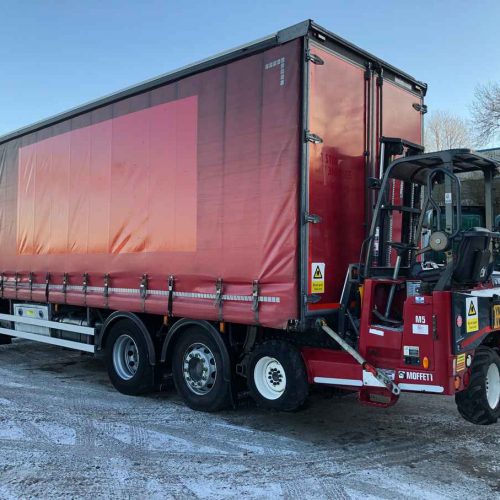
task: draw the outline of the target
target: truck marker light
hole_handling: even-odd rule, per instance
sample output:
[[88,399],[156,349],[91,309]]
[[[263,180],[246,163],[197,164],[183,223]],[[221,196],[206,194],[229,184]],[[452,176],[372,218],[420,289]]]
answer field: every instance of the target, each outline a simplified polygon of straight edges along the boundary
[[220,322],[219,327],[220,333],[225,333],[225,322]]
[[461,386],[461,380],[460,376],[456,375],[454,379],[454,386],[456,390],[459,390]]
[[422,365],[424,369],[428,369],[430,364],[429,362],[429,358],[428,357],[424,357],[422,361]]
[[471,366],[472,362],[472,357],[469,353],[466,358],[466,365],[468,369]]
[[463,319],[461,315],[459,315],[461,314],[457,315],[456,320],[456,324],[458,328],[461,328],[463,324]]

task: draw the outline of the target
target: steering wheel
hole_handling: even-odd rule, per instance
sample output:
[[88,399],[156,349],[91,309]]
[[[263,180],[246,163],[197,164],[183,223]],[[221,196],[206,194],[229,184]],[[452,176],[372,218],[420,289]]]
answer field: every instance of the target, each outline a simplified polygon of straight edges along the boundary
[[401,256],[402,255],[406,252],[411,250],[415,250],[417,247],[413,244],[409,243],[397,242],[388,241],[387,244],[395,250],[397,254]]

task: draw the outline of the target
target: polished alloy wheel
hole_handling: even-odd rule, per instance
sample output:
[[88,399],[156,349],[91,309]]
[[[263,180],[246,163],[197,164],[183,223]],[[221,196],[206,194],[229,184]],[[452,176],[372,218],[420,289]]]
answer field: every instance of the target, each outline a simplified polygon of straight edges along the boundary
[[192,392],[198,395],[204,395],[209,393],[214,386],[217,375],[217,366],[214,354],[204,343],[194,343],[187,348],[183,357],[183,377],[186,384]]

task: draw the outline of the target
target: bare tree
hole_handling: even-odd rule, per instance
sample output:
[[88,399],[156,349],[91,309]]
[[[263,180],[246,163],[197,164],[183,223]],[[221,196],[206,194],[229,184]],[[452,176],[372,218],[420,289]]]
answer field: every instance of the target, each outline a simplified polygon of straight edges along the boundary
[[446,111],[436,110],[431,115],[427,121],[425,129],[425,148],[427,152],[437,151],[441,150],[457,148],[471,148],[474,142],[472,133],[468,121],[461,117]]
[[474,100],[472,106],[473,123],[477,134],[477,142],[481,144],[485,144],[500,132],[500,83],[492,83],[485,85],[476,86]]

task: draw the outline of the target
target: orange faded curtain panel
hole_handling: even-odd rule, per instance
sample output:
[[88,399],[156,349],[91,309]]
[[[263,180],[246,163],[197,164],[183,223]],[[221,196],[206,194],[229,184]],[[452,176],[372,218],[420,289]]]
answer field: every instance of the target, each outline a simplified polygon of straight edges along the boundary
[[20,148],[19,155],[17,253],[22,255],[45,254],[79,254],[153,252],[171,251],[195,252],[197,237],[197,96],[191,96],[128,114],[58,135]]

